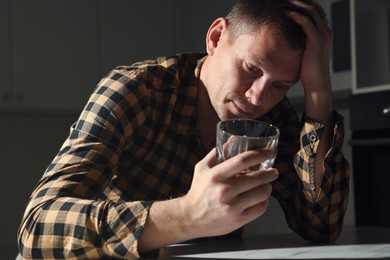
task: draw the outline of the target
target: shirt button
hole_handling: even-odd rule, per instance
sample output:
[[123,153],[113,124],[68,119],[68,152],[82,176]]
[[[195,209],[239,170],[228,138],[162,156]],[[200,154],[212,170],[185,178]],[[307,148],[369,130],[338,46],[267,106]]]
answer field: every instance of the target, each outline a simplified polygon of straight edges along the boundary
[[315,185],[313,184],[309,184],[309,189],[312,191],[316,190],[315,189]]
[[317,136],[315,134],[311,134],[310,137],[309,137],[312,142],[315,142],[317,140]]

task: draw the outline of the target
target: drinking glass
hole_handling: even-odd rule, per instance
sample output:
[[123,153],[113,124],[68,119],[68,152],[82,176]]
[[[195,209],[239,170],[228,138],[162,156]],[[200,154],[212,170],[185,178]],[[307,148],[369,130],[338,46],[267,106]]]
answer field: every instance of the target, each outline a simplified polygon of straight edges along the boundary
[[217,163],[219,163],[248,150],[261,149],[269,149],[273,151],[269,158],[262,162],[243,171],[242,173],[245,173],[260,169],[267,169],[273,166],[276,157],[279,135],[279,129],[272,125],[261,121],[250,119],[230,119],[221,121],[217,125],[216,141],[217,155]]

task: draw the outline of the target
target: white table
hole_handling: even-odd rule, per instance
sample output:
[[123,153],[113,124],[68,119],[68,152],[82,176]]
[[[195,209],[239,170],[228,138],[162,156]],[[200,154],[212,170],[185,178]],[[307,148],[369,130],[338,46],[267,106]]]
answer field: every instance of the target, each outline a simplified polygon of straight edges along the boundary
[[295,234],[271,235],[239,239],[198,241],[174,245],[161,249],[159,259],[390,259],[390,228],[364,227],[358,228],[344,228],[340,238],[334,243],[311,243],[301,238]]

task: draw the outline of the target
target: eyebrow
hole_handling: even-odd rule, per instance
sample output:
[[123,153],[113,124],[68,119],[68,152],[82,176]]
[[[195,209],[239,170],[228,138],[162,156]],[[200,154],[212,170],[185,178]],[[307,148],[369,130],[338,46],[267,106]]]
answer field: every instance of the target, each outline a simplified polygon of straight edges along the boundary
[[295,80],[290,80],[292,81],[288,80],[280,80],[277,82],[289,84],[293,84],[293,85],[297,83],[299,80],[299,79]]
[[[257,67],[261,69],[262,68],[264,63],[265,63],[262,58],[255,56],[247,55],[243,55],[239,57],[246,62],[248,62],[252,65]],[[299,81],[299,75],[298,78],[290,80],[291,79],[280,80],[275,81],[281,83],[285,84],[289,84],[294,85]],[[273,63],[272,60],[268,61],[272,64]]]

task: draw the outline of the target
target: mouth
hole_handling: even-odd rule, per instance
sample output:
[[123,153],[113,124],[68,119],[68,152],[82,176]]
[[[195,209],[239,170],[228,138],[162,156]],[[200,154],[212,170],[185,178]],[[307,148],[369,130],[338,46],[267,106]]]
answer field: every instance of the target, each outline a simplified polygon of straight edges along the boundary
[[232,101],[233,104],[240,117],[248,117],[248,118],[252,116],[253,114],[247,107],[243,106],[240,104],[239,104],[234,101]]

